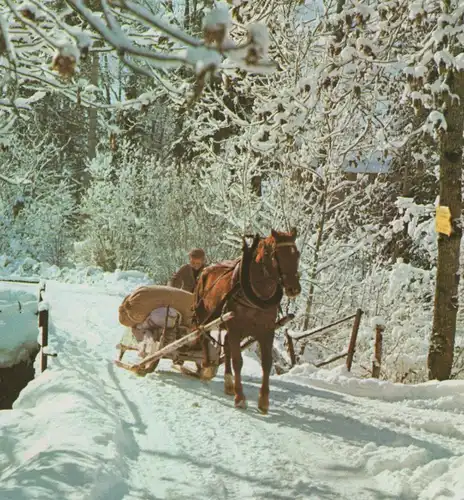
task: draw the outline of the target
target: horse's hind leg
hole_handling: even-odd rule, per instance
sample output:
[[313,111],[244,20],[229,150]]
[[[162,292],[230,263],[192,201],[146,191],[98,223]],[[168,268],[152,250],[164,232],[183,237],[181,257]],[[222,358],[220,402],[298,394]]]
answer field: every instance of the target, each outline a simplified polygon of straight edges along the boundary
[[259,343],[261,352],[262,378],[262,383],[259,395],[258,404],[258,408],[263,414],[267,414],[269,407],[269,391],[270,393],[269,382],[270,374],[272,366],[272,352],[274,336],[274,332],[265,335],[259,339]]
[[232,373],[231,362],[231,354],[229,342],[229,336],[227,332],[224,339],[224,353],[225,361],[224,384],[224,392],[229,395],[235,395],[234,386],[234,381]]
[[229,331],[229,342],[230,352],[232,360],[232,364],[235,376],[234,379],[235,407],[242,408],[246,408],[246,399],[244,395],[243,390],[241,378],[241,371],[243,364],[241,349],[241,338],[239,334],[231,335]]

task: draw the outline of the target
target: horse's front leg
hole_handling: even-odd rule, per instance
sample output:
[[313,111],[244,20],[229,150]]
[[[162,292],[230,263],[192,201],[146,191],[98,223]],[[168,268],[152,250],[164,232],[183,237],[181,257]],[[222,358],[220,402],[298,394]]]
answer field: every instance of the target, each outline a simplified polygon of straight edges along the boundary
[[239,408],[246,408],[246,399],[244,395],[243,390],[241,378],[241,371],[243,364],[241,349],[241,337],[237,332],[231,335],[229,331],[229,345],[233,368],[235,377],[234,378],[235,406]]
[[270,332],[259,339],[259,343],[261,352],[262,378],[262,383],[259,395],[258,404],[259,410],[264,414],[268,414],[269,404],[269,391],[270,393],[269,382],[270,374],[272,367],[272,353],[274,337],[274,332]]
[[231,360],[231,354],[229,342],[229,335],[227,332],[224,339],[224,353],[225,361],[224,384],[224,392],[229,395],[235,395],[234,386],[234,381],[232,373]]
[[214,376],[216,372],[217,368],[210,360],[209,345],[210,341],[208,337],[204,334],[202,341],[202,352],[203,358],[199,375],[201,380],[206,381],[211,380]]

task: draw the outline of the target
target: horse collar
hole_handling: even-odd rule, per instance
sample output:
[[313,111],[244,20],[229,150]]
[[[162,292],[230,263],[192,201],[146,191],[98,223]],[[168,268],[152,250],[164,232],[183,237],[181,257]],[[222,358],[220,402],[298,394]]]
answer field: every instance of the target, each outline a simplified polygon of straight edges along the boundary
[[251,283],[250,276],[250,266],[253,259],[254,250],[256,249],[257,245],[256,239],[251,248],[249,248],[244,246],[242,258],[240,262],[240,284],[246,300],[254,306],[260,309],[267,309],[280,303],[283,295],[283,290],[279,279],[277,283],[277,287],[274,295],[266,299],[259,297],[255,292]]

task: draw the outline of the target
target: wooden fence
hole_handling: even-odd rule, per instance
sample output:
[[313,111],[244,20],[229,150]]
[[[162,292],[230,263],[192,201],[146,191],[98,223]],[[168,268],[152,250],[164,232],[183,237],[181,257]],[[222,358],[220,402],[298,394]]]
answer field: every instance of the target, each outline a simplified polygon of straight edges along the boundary
[[293,337],[288,334],[288,330],[285,334],[292,367],[296,365],[296,358],[294,344],[294,340],[298,341],[323,332],[328,330],[338,325],[354,319],[353,324],[348,348],[346,352],[337,355],[325,361],[319,363],[314,366],[318,367],[322,367],[340,359],[346,358],[346,366],[348,371],[351,371],[354,356],[356,349],[356,345],[359,328],[363,312],[359,307],[356,312],[353,314],[336,321],[313,330],[297,337]]

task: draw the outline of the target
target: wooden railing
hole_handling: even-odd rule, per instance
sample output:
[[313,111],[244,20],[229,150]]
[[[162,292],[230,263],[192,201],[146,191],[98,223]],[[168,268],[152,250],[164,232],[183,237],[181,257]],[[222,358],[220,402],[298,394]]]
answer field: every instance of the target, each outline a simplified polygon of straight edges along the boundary
[[286,332],[286,337],[289,354],[291,360],[292,368],[296,363],[296,358],[294,345],[294,341],[298,341],[323,332],[329,330],[335,326],[354,319],[349,344],[347,351],[315,365],[317,367],[322,367],[340,359],[346,358],[346,366],[348,371],[351,371],[351,369],[355,352],[358,333],[361,319],[363,312],[359,307],[356,312],[353,314],[331,323],[317,328],[297,337],[292,337]]

